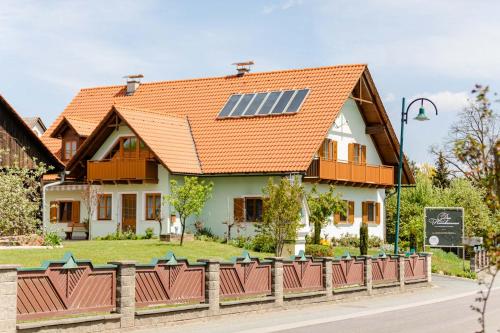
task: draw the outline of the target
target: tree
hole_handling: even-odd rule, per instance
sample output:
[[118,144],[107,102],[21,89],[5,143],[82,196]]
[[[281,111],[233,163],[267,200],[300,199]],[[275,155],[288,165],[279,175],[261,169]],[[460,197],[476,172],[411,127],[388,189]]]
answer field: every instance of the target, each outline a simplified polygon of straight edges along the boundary
[[450,185],[450,178],[449,180],[450,173],[448,169],[444,154],[442,151],[439,151],[437,157],[434,174],[432,178],[433,185],[436,187],[444,188],[448,188]]
[[34,159],[33,164],[33,168],[29,169],[16,166],[18,165],[3,167],[0,173],[0,236],[22,235],[32,233],[42,224],[39,215],[41,200],[41,184],[40,180],[41,176],[51,169],[43,163],[39,163]]
[[98,194],[99,191],[97,187],[92,185],[88,184],[82,192],[81,194],[82,198],[82,202],[87,213],[87,217],[83,221],[87,223],[88,229],[88,238],[92,240],[91,220],[97,206],[99,197]]
[[362,223],[360,227],[360,244],[359,246],[361,255],[367,255],[368,251],[368,226],[366,223]]
[[269,237],[274,244],[275,252],[276,256],[281,256],[285,242],[288,240],[295,240],[300,226],[302,203],[304,192],[303,186],[299,182],[298,176],[293,182],[286,178],[282,178],[278,184],[275,184],[272,178],[270,178],[268,184],[263,190],[265,197],[263,203],[263,222],[259,232]]
[[310,221],[314,226],[314,235],[313,240],[314,244],[320,244],[321,230],[327,222],[329,217],[336,213],[344,213],[345,209],[344,204],[339,195],[335,193],[335,189],[333,186],[329,186],[328,192],[322,193],[318,193],[316,185],[313,185],[312,189],[307,195],[307,200],[309,211],[309,217]]
[[171,180],[171,185],[170,194],[166,196],[168,201],[175,211],[179,214],[179,218],[181,223],[181,239],[180,244],[182,247],[185,230],[186,219],[193,215],[199,215],[201,212],[207,200],[211,197],[211,193],[213,188],[213,182],[206,183],[202,179],[201,181],[196,177],[189,177],[185,176],[183,185],[179,185],[176,180]]
[[[450,130],[448,138],[444,145],[444,152],[443,157],[448,164],[453,167],[453,172],[458,175],[464,177],[473,183],[476,187],[480,187],[486,189],[485,199],[490,209],[494,212],[500,207],[499,204],[500,192],[498,175],[496,171],[498,167],[495,162],[498,158],[496,151],[496,147],[500,139],[500,134],[498,126],[499,115],[494,112],[489,96],[490,92],[488,86],[476,85],[472,92],[474,98],[464,110],[459,115],[456,123],[453,124]],[[432,152],[436,155],[440,154],[437,149],[433,147]]]

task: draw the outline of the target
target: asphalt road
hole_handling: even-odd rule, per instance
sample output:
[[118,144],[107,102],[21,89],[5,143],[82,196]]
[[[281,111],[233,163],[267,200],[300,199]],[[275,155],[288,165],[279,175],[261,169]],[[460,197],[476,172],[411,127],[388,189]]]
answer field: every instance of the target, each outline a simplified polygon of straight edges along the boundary
[[[139,331],[145,333],[168,333],[173,332],[206,333],[296,333],[331,332],[338,333],[347,332],[351,333],[360,332],[366,333],[377,332],[389,333],[394,332],[409,332],[472,333],[478,331],[480,327],[477,320],[479,315],[470,309],[476,297],[479,289],[477,282],[433,275],[433,287],[421,289],[400,294],[382,296],[366,297],[339,303],[323,303],[285,309],[271,310],[258,313],[244,313],[182,323],[172,323],[167,326]],[[493,333],[500,329],[500,280],[495,287],[490,298],[486,320],[488,333]]]

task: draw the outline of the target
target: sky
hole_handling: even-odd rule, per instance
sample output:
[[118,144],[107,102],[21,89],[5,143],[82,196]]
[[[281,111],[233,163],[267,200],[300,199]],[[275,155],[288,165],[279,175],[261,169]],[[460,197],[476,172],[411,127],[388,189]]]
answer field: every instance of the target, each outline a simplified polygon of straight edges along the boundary
[[22,116],[41,116],[46,124],[51,124],[82,87],[124,84],[123,75],[139,73],[144,74],[143,82],[226,75],[234,72],[233,62],[255,60],[254,72],[355,63],[367,63],[393,125],[399,137],[401,98],[427,97],[434,101],[439,110],[438,116],[432,115],[431,121],[419,122],[411,120],[419,108],[411,109],[410,119],[405,129],[405,153],[416,162],[434,162],[428,147],[440,144],[460,111],[466,104],[475,83],[489,85],[493,91],[500,91],[500,1],[424,0],[374,0],[368,1],[328,0],[176,1],[147,0],[137,1],[49,1],[0,0],[0,92]]

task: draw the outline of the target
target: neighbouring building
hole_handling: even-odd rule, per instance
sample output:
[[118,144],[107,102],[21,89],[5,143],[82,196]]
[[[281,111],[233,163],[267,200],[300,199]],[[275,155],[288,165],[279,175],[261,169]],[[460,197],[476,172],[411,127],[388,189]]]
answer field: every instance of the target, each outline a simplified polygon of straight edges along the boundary
[[0,97],[0,167],[17,165],[21,167],[32,168],[34,159],[47,165],[54,167],[54,172],[63,168],[59,160],[53,154],[43,143],[38,136],[32,129],[20,116],[10,104],[6,100],[1,94]]
[[41,137],[46,130],[46,127],[44,123],[40,117],[26,117],[22,119],[25,121],[25,122],[32,130],[38,137]]
[[[399,144],[366,64],[337,66],[255,73],[240,70],[236,75],[209,78],[143,83],[134,76],[124,85],[82,89],[41,139],[66,165],[65,177],[48,187],[44,205],[44,226],[63,233],[75,223],[90,220],[90,237],[103,236],[116,231],[130,229],[142,235],[148,227],[158,232],[158,215],[166,232],[180,232],[180,226],[174,212],[161,197],[169,193],[170,180],[175,179],[182,183],[184,176],[196,175],[214,183],[213,195],[197,219],[216,234],[224,235],[227,221],[242,221],[245,228],[242,233],[251,234],[262,217],[262,190],[270,177],[298,177],[308,190],[315,183],[321,192],[333,183],[349,208],[345,215],[332,216],[324,232],[328,237],[359,233],[360,223],[368,223],[370,235],[384,238],[386,190],[394,186]],[[409,167],[405,161],[402,179],[407,185],[415,182]],[[302,235],[309,231],[307,205],[304,201]],[[93,191],[97,197],[92,209],[88,209],[88,193]]]

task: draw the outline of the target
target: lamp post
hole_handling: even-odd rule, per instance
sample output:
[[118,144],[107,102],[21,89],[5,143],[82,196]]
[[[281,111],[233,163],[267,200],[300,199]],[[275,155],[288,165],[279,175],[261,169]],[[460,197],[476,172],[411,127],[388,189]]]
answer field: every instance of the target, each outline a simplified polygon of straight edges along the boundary
[[411,106],[416,102],[420,102],[420,106],[418,115],[413,119],[420,121],[424,121],[429,120],[425,112],[424,105],[424,101],[430,103],[433,107],[437,116],[438,112],[436,105],[430,100],[426,98],[419,98],[412,100],[406,108],[405,103],[405,99],[403,96],[402,101],[401,126],[400,139],[400,147],[398,168],[397,177],[397,210],[396,214],[397,216],[395,232],[395,242],[394,253],[398,254],[399,231],[400,217],[400,210],[401,188],[401,184],[403,161],[404,157],[403,152],[404,126],[408,121],[408,114]]

